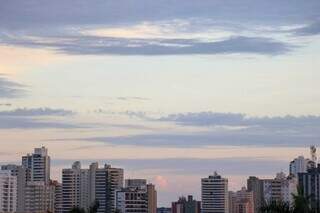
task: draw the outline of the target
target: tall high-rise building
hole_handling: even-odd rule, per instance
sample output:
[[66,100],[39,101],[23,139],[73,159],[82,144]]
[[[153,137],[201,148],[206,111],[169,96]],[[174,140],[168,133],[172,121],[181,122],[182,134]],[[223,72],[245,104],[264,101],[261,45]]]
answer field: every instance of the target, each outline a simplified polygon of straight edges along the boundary
[[24,200],[26,181],[26,169],[21,166],[16,165],[12,164],[7,164],[9,165],[3,165],[1,166],[1,170],[6,170],[11,172],[11,175],[15,176],[17,179],[17,210],[15,210],[19,213],[23,213],[24,211],[24,206],[25,202]]
[[297,182],[295,177],[291,177],[291,176],[287,178],[285,174],[281,172],[282,173],[278,173],[274,179],[263,179],[263,191],[264,201],[268,203],[274,201],[282,201],[290,203],[293,201],[292,194],[296,194],[297,190]]
[[147,185],[147,180],[145,179],[126,179],[125,182],[125,187],[136,188],[134,187],[139,188],[145,188]]
[[210,176],[207,178],[202,178],[201,183],[202,206],[202,213],[227,213],[229,212],[228,207],[228,180],[225,178],[223,178],[215,172],[214,175]]
[[51,181],[50,185],[53,187],[54,191],[54,213],[61,213],[63,212],[62,205],[63,198],[62,197],[62,184],[55,180],[56,181]]
[[254,213],[254,206],[253,193],[252,191],[248,191],[244,186],[241,190],[234,193],[235,192],[229,192],[229,213]]
[[116,208],[116,192],[117,190],[121,190],[122,187],[123,189],[123,169],[119,168],[113,168],[109,165],[105,164],[104,168],[96,168],[95,171],[95,200],[99,202],[99,204],[98,213],[114,213]]
[[263,180],[260,179],[256,177],[252,176],[250,176],[247,180],[247,189],[253,193],[253,199],[255,211],[255,213],[259,213],[261,212],[260,209],[263,205],[264,203],[263,184]]
[[174,202],[172,202],[172,206],[171,211],[173,213],[200,213],[201,211],[201,202],[199,201],[194,200],[192,195],[189,195],[188,198],[182,197],[180,197],[178,201]]
[[116,192],[116,208],[118,212],[125,213],[137,212],[142,213],[148,213],[148,203],[146,190],[138,187],[126,187],[121,189]]
[[320,201],[319,203],[320,197],[320,164],[318,164],[317,168],[313,168],[308,170],[307,172],[301,173],[298,174],[298,179],[299,187],[301,187],[305,196],[305,197],[309,197],[311,202],[311,206],[317,210],[318,213],[320,210]]
[[44,184],[49,184],[50,180],[50,158],[48,154],[48,150],[44,147],[40,147],[42,148],[35,148],[33,153],[22,157],[22,166],[27,169],[26,170],[27,181],[33,181],[31,182],[40,181],[46,183]]
[[12,213],[17,211],[17,176],[13,175],[12,174],[10,170],[1,170],[0,173],[0,211],[1,213],[5,213],[9,212]]
[[290,163],[289,169],[290,175],[295,175],[293,176],[298,177],[298,173],[303,173],[307,172],[308,169],[316,167],[315,166],[315,162],[312,161],[312,160],[304,158],[303,156],[299,156],[290,162]]
[[50,184],[46,184],[45,182],[37,181],[33,182],[29,181],[26,186],[25,193],[25,209],[24,213],[39,213],[50,212],[54,212],[54,208],[55,194],[54,186]]
[[116,191],[116,209],[123,213],[136,212],[156,213],[157,207],[157,195],[154,184],[147,184],[147,181],[144,179],[125,179],[125,187],[121,189]]
[[87,209],[90,205],[91,201],[90,200],[90,190],[91,186],[89,180],[89,169],[81,169],[81,165],[78,161],[73,163],[72,168],[68,169],[63,169],[62,172],[62,212],[69,212],[73,207],[77,207]]
[[147,183],[147,192],[148,208],[148,213],[156,213],[157,211],[157,192],[155,188],[155,185],[151,184],[150,182],[148,185]]

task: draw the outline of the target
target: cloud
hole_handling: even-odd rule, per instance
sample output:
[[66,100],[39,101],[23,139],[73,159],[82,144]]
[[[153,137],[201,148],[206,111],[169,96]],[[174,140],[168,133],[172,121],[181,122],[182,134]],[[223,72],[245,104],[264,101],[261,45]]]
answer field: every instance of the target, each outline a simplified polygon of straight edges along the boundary
[[175,114],[171,114],[165,117],[160,118],[159,121],[171,121],[176,123],[180,125],[203,126],[241,126],[254,127],[256,126],[268,128],[274,127],[275,128],[293,128],[314,127],[320,125],[320,116],[308,115],[310,116],[294,116],[286,115],[288,116],[268,117],[251,117],[244,114],[236,113],[218,113],[208,111],[210,112],[189,113]]
[[[283,54],[292,50],[294,46],[278,39],[269,31],[260,30],[265,28],[272,29],[285,36],[287,32],[282,32],[281,27],[288,27],[305,25],[319,18],[320,3],[316,0],[303,1],[299,0],[290,1],[286,0],[280,2],[276,0],[248,0],[240,1],[227,0],[223,1],[217,0],[178,0],[174,1],[166,0],[155,1],[141,0],[138,4],[135,0],[119,1],[109,0],[105,1],[97,0],[90,1],[80,0],[76,2],[67,2],[60,0],[52,1],[46,0],[40,3],[35,0],[24,2],[16,0],[9,1],[5,0],[2,4],[0,10],[0,44],[49,49],[62,53],[80,55],[183,55],[202,54],[211,55],[218,54],[247,53],[252,54],[275,55]],[[168,32],[164,30],[158,39],[153,38],[145,39],[144,30],[148,31],[150,26],[142,27],[135,38],[121,37],[121,33],[116,37],[91,35],[86,33],[103,29],[127,29],[133,26],[145,26],[144,23],[152,23],[160,29],[171,29]],[[300,29],[301,33],[312,33],[319,32],[318,24],[308,26],[304,29]],[[184,38],[198,38],[196,39],[183,39],[176,35],[178,31],[185,34]],[[218,32],[219,41],[211,36],[212,31]]]
[[46,38],[42,38],[23,36],[24,35],[18,37],[8,35],[3,38],[2,43],[8,45],[16,45],[37,48],[45,48],[52,49],[56,51],[68,54],[85,55],[168,55],[186,55],[195,54],[202,55],[243,53],[269,55],[274,55],[283,54],[291,50],[294,46],[286,43],[274,40],[270,38],[258,37],[252,37],[238,36],[226,38],[220,41],[204,41],[193,39],[139,39],[117,38],[111,37],[89,36],[77,35],[77,36],[51,37],[51,41],[46,41]]
[[67,116],[72,115],[75,113],[69,110],[61,109],[42,108],[18,108],[13,110],[7,111],[0,111],[0,117],[3,116],[44,116]]
[[33,118],[19,117],[11,117],[1,116],[0,119],[0,129],[50,129],[65,129],[80,128],[84,128],[84,126],[74,124],[70,124],[60,121],[41,120]]
[[313,23],[297,29],[293,30],[297,35],[306,36],[319,35],[320,33],[320,21],[316,22],[313,22]]
[[61,109],[39,108],[27,109],[29,108],[19,108],[14,110],[6,111],[0,111],[0,129],[48,129],[46,128],[63,129],[78,128],[85,127],[82,125],[69,123],[69,122],[56,120],[55,118],[69,116],[75,114],[71,111]]
[[138,2],[134,0],[119,1],[107,0],[92,0],[90,1],[82,0],[67,2],[63,0],[54,0],[56,1],[45,0],[39,3],[37,0],[21,1],[17,0],[5,0],[1,2],[0,13],[0,26],[8,28],[30,28],[50,26],[91,25],[107,24],[111,25],[145,21],[182,19],[191,18],[207,18],[218,21],[243,23],[243,22],[264,24],[268,23],[281,25],[291,23],[301,22],[314,20],[319,14],[320,4],[318,0],[310,0],[306,1],[296,0],[282,0],[284,1],[272,0],[267,1],[261,0],[244,0],[240,1],[228,0],[203,0],[199,1],[195,0],[161,0],[155,1],[141,0]]
[[[10,80],[3,75],[0,74],[0,98],[18,98],[25,95],[26,94],[25,85],[20,84]],[[1,40],[0,42],[1,44]]]
[[181,126],[189,126],[202,127],[203,130],[199,129],[191,131],[172,130],[164,132],[159,130],[152,133],[144,134],[109,137],[101,137],[79,138],[76,140],[99,142],[109,144],[116,146],[131,146],[154,147],[192,148],[224,145],[237,146],[254,146],[277,147],[304,147],[311,144],[320,145],[319,139],[320,137],[320,116],[307,116],[259,117],[250,117],[244,114],[234,113],[225,113],[202,112],[198,113],[174,114],[153,121],[158,122],[174,122]]

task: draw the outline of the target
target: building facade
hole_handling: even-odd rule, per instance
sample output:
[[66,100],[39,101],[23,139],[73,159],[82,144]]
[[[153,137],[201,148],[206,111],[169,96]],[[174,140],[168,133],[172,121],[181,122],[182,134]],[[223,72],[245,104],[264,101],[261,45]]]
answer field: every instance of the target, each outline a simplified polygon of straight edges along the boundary
[[10,171],[11,175],[15,176],[17,180],[17,210],[15,210],[19,213],[23,213],[24,211],[24,205],[25,203],[24,199],[26,180],[26,168],[25,170],[22,166],[11,164],[7,164],[9,165],[3,165],[1,166],[1,170],[3,170]]
[[94,172],[95,180],[95,200],[99,202],[99,204],[98,213],[114,213],[116,209],[116,191],[121,190],[123,187],[123,169],[119,168],[113,168],[109,165],[105,164],[104,168],[96,168]]
[[182,197],[180,197],[178,201],[172,203],[172,205],[171,209],[172,213],[200,213],[201,211],[201,202],[199,201],[194,200],[192,195],[189,195],[188,198]]
[[234,193],[235,192],[229,192],[229,213],[254,213],[255,210],[254,205],[253,193],[252,191],[248,191],[244,186],[241,190]]
[[263,206],[264,202],[264,198],[263,189],[264,189],[263,184],[263,180],[259,179],[258,177],[250,176],[247,180],[247,189],[253,193],[253,201],[254,203],[255,213],[260,213],[260,208]]
[[86,209],[89,208],[91,202],[90,197],[90,186],[91,188],[89,177],[89,169],[81,169],[81,165],[78,161],[73,163],[72,168],[68,169],[63,169],[62,172],[62,212],[69,212],[72,208],[77,207]]
[[17,176],[13,175],[12,175],[10,170],[1,170],[0,173],[0,212],[5,213],[9,212],[13,213],[17,211]]
[[320,201],[319,203],[320,197],[320,163],[319,165],[318,163],[317,168],[309,169],[307,172],[298,174],[298,179],[299,187],[301,187],[305,196],[306,197],[310,197],[311,205],[314,208],[319,212],[320,210]]
[[289,174],[291,175],[295,175],[293,176],[298,177],[298,173],[303,173],[307,172],[307,170],[315,167],[315,163],[312,160],[304,158],[303,156],[299,156],[290,162],[289,169]]
[[26,175],[27,181],[31,181],[34,182],[38,181],[43,182],[48,185],[50,181],[50,157],[48,154],[48,150],[44,147],[40,147],[42,148],[35,148],[33,153],[22,157],[22,166],[27,169],[26,170]]
[[228,180],[225,178],[223,178],[215,172],[214,175],[210,176],[207,178],[202,178],[201,183],[202,208],[201,208],[203,213],[227,213],[229,212],[228,207]]
[[53,186],[44,182],[38,181],[33,182],[29,181],[26,186],[25,193],[25,213],[39,213],[50,212],[54,212],[54,208],[55,192],[54,186]]

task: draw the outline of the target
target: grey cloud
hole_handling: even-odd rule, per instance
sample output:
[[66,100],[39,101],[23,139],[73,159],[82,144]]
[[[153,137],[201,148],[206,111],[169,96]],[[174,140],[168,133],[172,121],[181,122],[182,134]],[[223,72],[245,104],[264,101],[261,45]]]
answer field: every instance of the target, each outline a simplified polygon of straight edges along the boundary
[[311,135],[303,134],[288,134],[269,131],[255,130],[232,131],[210,132],[176,133],[160,133],[129,136],[107,137],[97,137],[77,139],[78,140],[100,142],[117,146],[128,146],[161,147],[186,148],[192,148],[214,146],[224,146],[228,145],[233,146],[253,146],[276,147],[304,147],[311,144],[320,145],[319,141],[320,133],[315,133]]
[[[18,98],[25,95],[26,93],[25,86],[26,88],[26,86],[10,80],[5,76],[0,74],[0,98]],[[1,40],[0,38],[0,42],[1,44]]]
[[79,128],[83,128],[86,126],[77,124],[73,124],[66,121],[58,121],[54,120],[55,117],[68,116],[75,114],[71,111],[61,109],[39,108],[34,108],[30,109],[26,108],[19,108],[14,110],[4,111],[0,111],[0,129],[45,129],[49,128],[62,129]]
[[[161,159],[90,159],[82,160],[83,167],[87,167],[92,162],[98,162],[102,165],[105,163],[111,164],[117,166],[123,167],[127,170],[132,170],[136,171],[149,169],[166,171],[167,173],[185,175],[197,174],[200,175],[207,175],[216,170],[227,175],[257,175],[274,174],[280,171],[286,171],[288,166],[288,162],[277,160],[271,160],[255,158],[224,158],[210,159],[188,158],[165,158]],[[58,159],[53,161],[53,166],[63,166],[70,167],[74,160]]]
[[72,115],[75,113],[69,110],[61,109],[42,108],[18,108],[13,110],[7,111],[0,111],[0,117],[3,116],[65,116]]
[[46,120],[42,120],[33,118],[25,117],[17,117],[5,116],[1,116],[0,119],[0,129],[62,129],[81,128],[85,128],[85,126],[78,125],[74,124],[70,124],[62,122]]
[[159,121],[171,121],[181,125],[206,126],[217,126],[221,125],[232,126],[256,126],[270,128],[270,127],[279,128],[292,128],[313,127],[320,126],[320,116],[311,115],[305,116],[294,116],[286,115],[288,116],[266,117],[251,117],[244,114],[234,113],[218,113],[209,111],[209,112],[190,113],[172,114],[165,117],[160,118]]
[[209,55],[214,54],[221,54],[244,53],[254,54],[273,55],[283,54],[291,50],[294,46],[289,44],[268,38],[260,37],[248,37],[240,36],[227,38],[221,41],[203,41],[192,39],[131,39],[93,36],[65,36],[64,38],[54,37],[53,36],[51,42],[45,42],[40,38],[30,38],[23,36],[19,36],[5,35],[0,43],[11,45],[17,45],[36,48],[45,48],[52,49],[56,51],[69,54],[92,55],[174,55],[205,54]]
[[315,22],[304,27],[303,27],[293,30],[297,35],[308,36],[315,35],[319,35],[320,33],[320,21],[316,22]]
[[134,0],[119,1],[107,0],[93,0],[89,1],[83,0],[74,1],[54,0],[56,1],[45,0],[40,2],[36,0],[23,1],[15,0],[2,0],[0,10],[0,27],[5,27],[10,29],[15,28],[22,29],[20,28],[51,26],[86,25],[109,24],[125,24],[134,22],[175,19],[196,18],[208,18],[219,21],[250,22],[264,24],[269,23],[276,24],[299,23],[313,20],[319,16],[320,4],[318,0],[310,0],[306,1],[300,0],[282,0],[284,1],[272,0],[267,1],[261,0],[243,0],[241,1],[227,0],[222,1],[218,0],[177,0],[173,1],[167,0],[150,1],[146,0],[141,0],[138,2]]
[[157,132],[145,134],[113,137],[104,137],[80,138],[77,140],[94,141],[119,146],[134,146],[157,147],[191,148],[223,145],[242,146],[256,146],[279,147],[302,147],[313,144],[320,145],[320,116],[303,116],[297,117],[293,116],[275,117],[249,117],[244,114],[230,113],[223,113],[203,112],[201,113],[192,113],[171,115],[155,120],[159,122],[174,122],[182,126],[191,126],[206,127],[205,131],[183,132],[177,132],[173,131],[167,132]]

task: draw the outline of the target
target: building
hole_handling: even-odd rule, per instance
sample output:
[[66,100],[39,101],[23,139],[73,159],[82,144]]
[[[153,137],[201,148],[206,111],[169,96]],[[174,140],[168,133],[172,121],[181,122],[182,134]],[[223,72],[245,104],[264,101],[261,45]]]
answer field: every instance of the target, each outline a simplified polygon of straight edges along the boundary
[[61,213],[63,212],[62,203],[63,200],[62,195],[62,184],[57,181],[51,181],[50,185],[53,187],[54,187],[54,213]]
[[125,188],[116,191],[116,209],[119,211],[124,213],[129,212],[141,212],[156,213],[157,205],[157,195],[154,184],[147,184],[147,181],[144,179],[125,179]]
[[124,213],[136,212],[141,213],[148,213],[148,202],[146,190],[138,187],[127,187],[117,191],[116,196],[116,207],[119,212]]
[[87,209],[90,205],[91,202],[90,197],[90,188],[95,186],[90,186],[89,173],[89,169],[81,169],[81,165],[78,161],[73,163],[72,168],[62,170],[62,212],[69,212],[73,207],[77,207]]
[[156,213],[157,211],[157,192],[155,188],[155,185],[151,184],[147,184],[147,191],[148,207],[148,213]]
[[44,184],[49,184],[50,180],[50,158],[48,154],[48,150],[44,147],[40,147],[42,148],[35,148],[33,153],[22,157],[22,166],[27,169],[26,170],[26,177],[27,181],[31,181],[33,182],[40,181],[46,183]]
[[201,183],[202,208],[202,213],[227,213],[229,212],[228,207],[228,180],[225,178],[223,178],[215,172],[214,175],[210,176],[207,178],[202,178]]
[[92,169],[94,173],[95,181],[94,179],[95,185],[95,200],[99,202],[99,204],[98,213],[114,213],[116,208],[116,191],[121,190],[123,187],[123,169],[119,168],[113,168],[109,165],[105,164],[104,168],[98,168],[98,165],[95,163]]
[[307,172],[308,169],[313,168],[315,167],[315,163],[311,160],[310,159],[306,159],[302,156],[299,156],[290,162],[289,170],[290,174],[291,175],[295,175],[293,176],[298,177],[298,173],[303,173]]
[[194,200],[192,195],[188,195],[188,196],[187,200],[185,197],[180,197],[178,201],[172,203],[172,205],[171,209],[172,213],[200,213],[201,211],[201,202],[199,201]]
[[259,213],[260,212],[260,208],[262,207],[264,203],[263,186],[263,180],[260,179],[256,177],[252,176],[250,176],[247,180],[247,189],[253,193],[253,199],[255,211],[255,213]]
[[12,213],[17,211],[17,176],[12,174],[10,170],[1,170],[0,173],[0,212],[4,213],[8,212]]
[[317,168],[313,168],[308,170],[307,172],[301,173],[298,174],[298,183],[300,188],[302,189],[305,196],[306,197],[310,197],[311,202],[311,206],[319,211],[320,209],[320,201],[319,203],[320,197],[320,164],[318,164]]
[[125,181],[125,185],[126,189],[128,187],[134,188],[136,187],[141,188],[145,188],[147,186],[147,182],[146,179],[126,179]]
[[26,182],[26,169],[21,166],[16,165],[12,164],[7,164],[9,165],[3,165],[1,166],[1,170],[11,171],[11,175],[15,176],[17,179],[17,212],[20,213],[24,212],[24,202],[25,204],[24,198]]
[[280,172],[282,173],[278,173],[274,179],[264,179],[263,182],[263,192],[264,200],[267,204],[273,201],[282,201],[287,202],[291,204],[293,200],[292,195],[297,193],[297,182],[296,178],[292,176],[286,177],[285,173]]
[[54,212],[55,190],[54,186],[49,184],[44,183],[46,182],[36,181],[34,182],[28,181],[25,190],[25,209],[24,213],[35,213]]
[[229,213],[254,213],[255,208],[254,207],[253,191],[248,191],[244,186],[241,190],[234,193],[235,192],[229,192]]
[[161,207],[159,208],[157,208],[157,213],[171,213],[171,208]]

